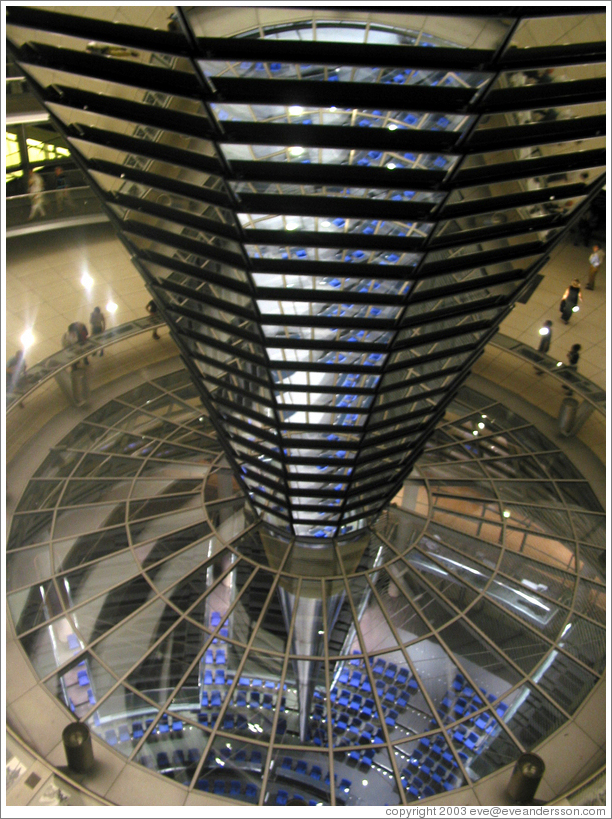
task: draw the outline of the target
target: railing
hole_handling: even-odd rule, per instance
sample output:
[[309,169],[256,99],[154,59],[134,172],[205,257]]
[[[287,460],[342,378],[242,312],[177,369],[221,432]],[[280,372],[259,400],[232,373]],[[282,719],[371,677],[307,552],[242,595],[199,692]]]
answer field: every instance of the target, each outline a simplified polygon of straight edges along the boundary
[[31,219],[32,199],[29,194],[7,197],[5,201],[6,223],[6,236],[11,237],[42,230],[68,227],[72,224],[82,224],[107,222],[108,218],[99,201],[89,186],[81,185],[60,190],[48,190],[40,194],[41,212],[35,212]]
[[573,806],[583,806],[606,805],[606,766],[604,765],[587,779],[561,796],[546,804],[557,805],[567,804]]
[[606,392],[602,389],[570,367],[564,365],[556,359],[546,354],[541,353],[532,347],[498,332],[489,343],[497,347],[510,352],[514,355],[534,365],[545,374],[562,382],[565,386],[578,393],[580,397],[591,405],[605,416],[606,412]]
[[138,334],[165,325],[159,317],[153,316],[146,316],[109,329],[102,333],[90,338],[83,344],[78,343],[61,350],[29,368],[24,376],[22,376],[9,392],[7,386],[6,407],[7,415],[27,397],[36,390],[44,383],[68,368],[73,366],[89,355],[93,355],[101,349]]

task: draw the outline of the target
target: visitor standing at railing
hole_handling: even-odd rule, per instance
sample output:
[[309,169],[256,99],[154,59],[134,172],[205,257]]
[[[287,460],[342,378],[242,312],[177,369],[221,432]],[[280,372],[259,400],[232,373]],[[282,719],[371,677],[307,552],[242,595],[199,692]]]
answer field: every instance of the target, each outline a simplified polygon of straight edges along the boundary
[[[91,333],[92,337],[100,334],[104,332],[106,327],[105,317],[99,306],[96,306],[90,316]],[[98,355],[102,357],[104,353],[103,348],[100,348]]]

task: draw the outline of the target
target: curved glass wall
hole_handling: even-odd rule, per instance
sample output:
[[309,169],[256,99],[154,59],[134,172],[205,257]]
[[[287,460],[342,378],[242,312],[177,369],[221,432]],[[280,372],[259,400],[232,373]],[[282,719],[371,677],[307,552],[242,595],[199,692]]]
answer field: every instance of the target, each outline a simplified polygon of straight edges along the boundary
[[[257,519],[234,477],[187,371],[180,371],[137,386],[93,412],[56,443],[22,493],[7,534],[7,605],[19,641],[44,686],[115,751],[189,788],[257,804],[401,804],[459,788],[517,759],[570,719],[605,669],[605,515],[585,479],[563,453],[522,417],[474,390],[462,387],[391,506],[353,539],[322,539],[314,550],[310,541],[282,537]],[[288,489],[313,504],[322,485],[298,473]],[[365,481],[355,497],[356,509],[368,509],[378,484]],[[342,484],[342,475],[326,478],[331,488]]]

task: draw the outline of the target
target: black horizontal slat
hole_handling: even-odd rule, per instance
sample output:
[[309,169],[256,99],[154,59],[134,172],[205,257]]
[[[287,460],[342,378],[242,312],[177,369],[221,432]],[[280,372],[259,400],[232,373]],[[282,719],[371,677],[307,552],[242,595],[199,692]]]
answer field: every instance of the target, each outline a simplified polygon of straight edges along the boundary
[[588,102],[605,101],[606,97],[606,78],[602,77],[564,82],[552,82],[493,90],[479,106],[479,110],[484,113],[490,113],[510,111],[520,109],[527,109],[570,106]]
[[470,101],[477,91],[473,88],[451,88],[447,87],[348,82],[321,82],[302,80],[275,80],[216,77],[212,79],[216,92],[210,101],[229,103],[284,105],[290,100],[292,105],[368,109],[386,109],[429,112],[465,113]]
[[200,99],[203,86],[195,74],[171,68],[165,68],[149,65],[133,60],[112,59],[85,51],[78,51],[63,47],[50,46],[34,40],[18,49],[16,59],[19,64],[32,65],[39,69],[45,68],[51,71],[62,71],[82,77],[88,77],[99,82],[109,82],[124,86],[133,87],[191,99]]
[[285,182],[292,183],[338,185],[360,188],[375,188],[386,190],[391,188],[400,189],[438,190],[446,175],[446,171],[417,169],[411,170],[397,168],[392,171],[386,168],[375,168],[345,165],[292,162],[272,162],[229,159],[229,165],[236,179],[269,182]]
[[378,220],[425,220],[435,206],[433,202],[384,199],[374,199],[357,197],[278,194],[241,193],[237,194],[238,204],[241,212],[256,214],[320,216]]
[[133,48],[186,56],[188,52],[186,40],[182,34],[168,31],[112,22],[96,18],[52,11],[39,7],[34,8],[26,6],[7,6],[5,13],[7,26],[15,25],[73,36],[93,41],[116,44]]
[[283,123],[222,122],[223,133],[219,140],[223,144],[230,143],[266,145],[279,145],[330,148],[346,148],[358,150],[376,149],[382,151],[400,153],[407,151],[453,153],[453,147],[461,135],[461,132],[414,129],[395,129],[375,127],[287,124]]
[[[83,140],[91,145],[97,145],[114,148],[129,153],[139,154],[146,158],[168,162],[189,169],[211,173],[220,176],[222,169],[220,164],[214,156],[208,156],[179,148],[166,142],[155,142],[82,124],[71,124],[66,128],[67,139]],[[231,202],[228,196],[221,190],[207,190],[207,198],[216,197],[215,204],[230,207]]]
[[178,110],[165,108],[158,105],[150,105],[124,99],[111,97],[60,84],[54,84],[41,90],[41,95],[44,103],[64,105],[70,108],[86,110],[94,114],[100,114],[121,121],[126,121],[152,127],[166,132],[183,134],[204,139],[211,139],[215,132],[205,117],[186,114]]
[[566,141],[587,139],[598,136],[603,136],[606,132],[606,116],[594,116],[581,118],[556,120],[553,125],[549,122],[535,123],[527,125],[496,128],[484,128],[473,132],[470,138],[466,153],[471,154],[490,150],[493,145],[498,150],[510,150],[514,148],[556,143]]

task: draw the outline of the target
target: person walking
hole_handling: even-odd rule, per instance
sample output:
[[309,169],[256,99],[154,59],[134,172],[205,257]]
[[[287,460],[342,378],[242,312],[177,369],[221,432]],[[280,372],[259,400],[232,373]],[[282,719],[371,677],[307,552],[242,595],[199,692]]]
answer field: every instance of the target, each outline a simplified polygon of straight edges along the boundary
[[595,245],[592,249],[592,253],[589,257],[589,263],[590,265],[588,281],[585,289],[593,290],[596,275],[601,264],[601,255],[599,246]]
[[[99,306],[96,306],[90,315],[91,335],[92,337],[100,334],[104,332],[106,328],[106,324],[105,317]],[[104,349],[100,348],[98,354],[101,358],[104,354]]]
[[575,312],[574,308],[578,308],[578,302],[582,300],[580,280],[578,279],[574,279],[566,290],[563,296],[560,304],[561,318],[563,322],[568,325],[573,312]]
[[[151,316],[155,316],[158,311],[157,305],[153,299],[146,305],[146,309]],[[160,340],[160,337],[157,332],[157,328],[153,330],[153,335],[152,337],[156,340]]]
[[45,215],[44,202],[43,198],[44,184],[42,177],[37,172],[36,174],[32,169],[29,174],[28,185],[28,189],[31,202],[31,208],[28,220],[32,220],[36,214],[40,214],[43,218]]

